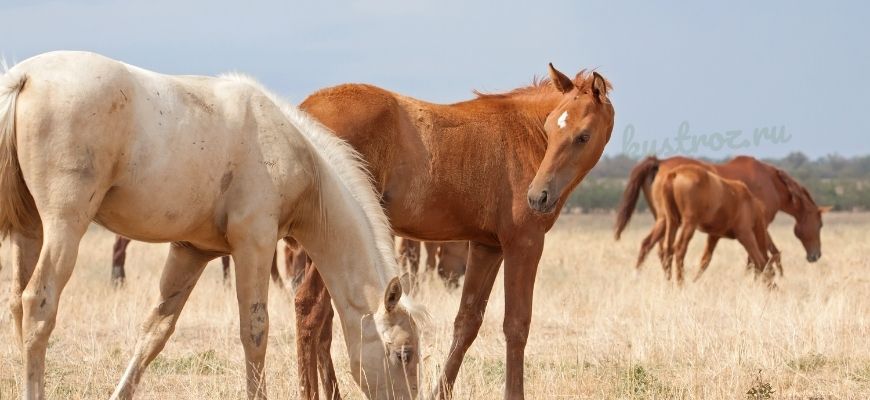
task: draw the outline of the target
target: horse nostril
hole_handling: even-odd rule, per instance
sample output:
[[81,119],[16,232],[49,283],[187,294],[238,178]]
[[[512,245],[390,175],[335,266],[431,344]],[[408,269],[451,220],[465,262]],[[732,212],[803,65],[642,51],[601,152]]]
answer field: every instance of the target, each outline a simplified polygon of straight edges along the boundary
[[547,190],[543,190],[541,193],[540,198],[540,200],[539,200],[541,204],[545,204],[546,203],[548,198],[548,194]]

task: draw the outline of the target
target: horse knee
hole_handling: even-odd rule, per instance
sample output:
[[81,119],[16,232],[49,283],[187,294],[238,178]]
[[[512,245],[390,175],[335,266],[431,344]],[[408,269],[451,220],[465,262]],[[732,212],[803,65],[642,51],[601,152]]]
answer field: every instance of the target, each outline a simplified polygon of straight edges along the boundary
[[459,312],[454,324],[454,340],[462,343],[466,343],[475,337],[481,326],[483,321],[483,315],[480,313]]
[[509,343],[513,343],[522,345],[526,344],[528,337],[530,324],[530,320],[522,319],[506,319],[503,326],[506,341]]

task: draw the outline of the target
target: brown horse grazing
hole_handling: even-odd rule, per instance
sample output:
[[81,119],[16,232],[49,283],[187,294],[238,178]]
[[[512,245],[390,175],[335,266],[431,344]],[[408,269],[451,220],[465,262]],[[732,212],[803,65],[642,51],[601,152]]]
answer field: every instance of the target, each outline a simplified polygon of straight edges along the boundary
[[[657,228],[664,221],[666,241],[664,246],[663,263],[668,280],[671,275],[671,262],[676,257],[676,280],[680,285],[683,281],[684,261],[688,245],[696,229],[708,234],[708,240],[696,278],[700,277],[709,264],[717,242],[722,237],[737,239],[746,250],[758,273],[773,270],[766,269],[769,258],[765,249],[769,248],[770,240],[766,227],[765,208],[762,202],[752,194],[743,182],[722,178],[701,166],[686,164],[675,168],[656,180],[652,188],[653,203],[659,212],[656,221]],[[661,240],[661,229],[654,229],[655,240]],[[765,280],[770,284],[771,274],[765,274]]]
[[[504,258],[505,309],[504,326],[507,350],[505,398],[524,399],[523,380],[524,349],[528,338],[535,278],[546,232],[552,227],[567,197],[599,160],[614,125],[614,110],[607,95],[611,85],[598,73],[581,72],[572,80],[549,65],[550,78],[504,94],[478,94],[476,99],[448,105],[432,104],[368,85],[356,84],[341,85],[316,92],[300,105],[356,149],[367,163],[395,233],[425,241],[465,240],[471,242],[460,308],[456,317],[453,341],[435,392],[440,399],[450,397],[463,357],[477,335],[497,272]],[[297,314],[298,352],[303,399],[317,398],[316,363],[317,340],[329,305]],[[297,290],[296,303],[310,304],[317,299],[329,299],[313,270]]]
[[[699,166],[715,173],[724,178],[742,181],[748,188],[765,206],[764,219],[769,226],[779,210],[794,217],[796,221],[794,232],[805,248],[808,262],[816,262],[821,256],[820,232],[822,225],[822,214],[831,208],[817,206],[808,191],[785,172],[775,167],[748,156],[738,156],[725,163],[719,164],[712,164],[684,157],[674,157],[662,160],[652,156],[642,161],[633,169],[618,209],[615,236],[617,240],[631,218],[639,196],[642,191],[653,215],[657,215],[657,210],[651,199],[651,187],[657,176],[662,176],[680,165],[689,164]],[[656,242],[655,229],[643,240],[637,266],[639,268],[645,255],[643,249],[650,249]],[[778,259],[778,250],[771,243],[770,252]]]
[[[126,254],[126,250],[131,240],[117,234],[116,240],[113,246],[112,275],[112,281],[114,285],[121,286],[125,283],[126,275],[125,270]],[[223,271],[223,276],[224,282],[229,283],[229,273],[230,261],[229,256],[222,256],[221,260]],[[273,263],[273,280],[275,277],[274,273],[278,271],[277,270]]]
[[465,274],[469,247],[469,242],[424,242],[427,254],[426,261],[426,266],[427,270],[433,270],[437,271],[438,275],[444,280],[448,287],[459,287],[459,278]]

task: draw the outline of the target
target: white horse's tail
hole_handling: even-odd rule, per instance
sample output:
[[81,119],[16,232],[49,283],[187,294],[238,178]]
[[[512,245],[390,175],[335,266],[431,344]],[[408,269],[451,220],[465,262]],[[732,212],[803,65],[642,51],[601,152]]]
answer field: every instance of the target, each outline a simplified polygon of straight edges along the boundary
[[15,113],[18,96],[23,89],[27,79],[25,74],[5,71],[0,77],[0,237],[5,237],[12,231],[31,233],[34,227],[38,225],[39,217],[32,196],[24,181],[21,171],[17,151],[17,139],[15,121]]

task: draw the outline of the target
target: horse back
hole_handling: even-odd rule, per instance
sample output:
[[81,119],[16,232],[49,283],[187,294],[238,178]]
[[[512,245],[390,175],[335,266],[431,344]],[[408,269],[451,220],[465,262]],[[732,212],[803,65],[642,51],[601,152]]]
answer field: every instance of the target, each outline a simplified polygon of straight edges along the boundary
[[496,230],[499,207],[493,205],[504,199],[499,188],[492,188],[496,183],[507,181],[498,177],[505,173],[505,156],[502,143],[487,144],[485,116],[470,117],[450,106],[432,104],[396,94],[374,86],[359,84],[346,84],[317,91],[303,101],[300,108],[309,113],[353,146],[366,161],[394,229],[403,235],[423,240],[445,240],[470,239]]
[[[217,248],[224,244],[221,225],[226,223],[227,209],[257,192],[257,202],[277,201],[276,184],[272,170],[293,169],[291,159],[298,156],[285,143],[294,141],[285,134],[293,129],[274,104],[249,85],[227,79],[162,75],[125,64],[96,54],[77,52],[55,52],[38,56],[17,65],[30,82],[22,93],[21,134],[24,144],[21,152],[30,160],[23,162],[26,175],[45,177],[47,182],[59,174],[73,175],[97,190],[88,194],[97,205],[96,221],[125,236],[147,241],[175,241],[198,237],[205,248]],[[43,154],[47,149],[58,149],[50,155]],[[33,179],[29,183],[38,186],[40,181]]]

